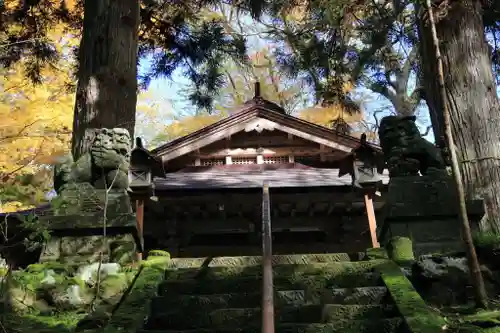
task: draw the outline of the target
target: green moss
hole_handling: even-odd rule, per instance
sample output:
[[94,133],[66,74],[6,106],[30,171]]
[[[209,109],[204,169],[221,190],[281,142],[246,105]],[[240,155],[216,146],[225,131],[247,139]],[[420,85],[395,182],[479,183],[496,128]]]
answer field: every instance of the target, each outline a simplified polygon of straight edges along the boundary
[[492,327],[496,327],[496,332],[500,332],[500,310],[487,311],[489,310],[481,310],[475,313],[463,316],[459,320],[457,324],[457,328],[464,332],[484,332],[479,328]]
[[115,241],[110,244],[111,253],[110,254],[110,261],[121,264],[125,264],[129,263],[134,262],[136,255],[136,245],[133,241],[119,240],[120,241]]
[[49,316],[45,316],[34,314],[25,314],[21,315],[15,314],[10,314],[5,317],[4,325],[8,333],[9,332],[24,332],[29,333],[33,332],[40,333],[68,333],[73,331],[79,321],[85,314],[74,312],[67,312],[63,313],[54,313]]
[[157,266],[161,268],[165,266],[170,262],[170,258],[166,257],[156,257],[152,256],[154,257],[149,257],[141,263],[143,267],[153,267]]
[[390,239],[388,243],[387,250],[389,258],[398,263],[403,263],[415,260],[414,256],[412,242],[409,238],[405,237],[401,237],[397,236],[399,237],[394,237]]
[[[297,265],[304,265],[318,263],[327,263],[350,262],[354,257],[354,260],[360,260],[364,257],[365,253],[356,253],[350,255],[346,253],[331,253],[327,254],[322,253],[318,254],[304,254],[272,255],[272,262],[273,266],[286,265],[290,264]],[[223,266],[227,267],[232,266],[258,266],[262,265],[262,256],[239,256],[237,257],[216,257],[210,258],[209,267]],[[206,258],[179,258],[174,260],[173,258],[170,266],[173,268],[198,268],[202,266],[206,260]]]
[[56,273],[60,274],[64,273],[69,274],[73,274],[74,272],[74,268],[70,265],[64,264],[57,262],[46,262],[44,263],[38,263],[29,265],[26,269],[27,272],[33,273],[42,272],[48,270],[52,270]]
[[388,254],[385,248],[368,248],[366,251],[366,257],[368,260],[385,259],[389,259]]
[[68,285],[78,285],[80,288],[85,289],[87,287],[85,281],[84,281],[78,277],[70,277],[67,279]]
[[[41,285],[41,281],[44,279],[45,275],[43,272],[32,273],[24,271],[13,271],[11,281],[13,287],[18,287],[32,291],[36,291]],[[64,278],[60,277],[59,281],[62,281]]]
[[163,265],[158,262],[152,265],[144,264],[137,275],[135,280],[123,298],[123,300],[119,305],[108,324],[104,329],[102,333],[129,332],[135,332],[142,327],[144,319],[149,311],[151,299],[155,296],[158,289],[158,286],[163,279],[167,262],[163,260]]
[[108,299],[115,296],[120,294],[127,290],[129,286],[132,281],[129,279],[129,275],[124,273],[119,273],[121,274],[107,276],[101,283],[100,289],[101,287],[100,296],[104,299]]
[[[345,320],[330,324],[320,323],[276,323],[276,332],[299,333],[394,333],[401,332],[402,320],[399,318],[391,318],[389,319],[359,320],[348,321],[350,320]],[[233,326],[226,325],[222,328],[216,330],[207,328],[203,329],[195,329],[185,331],[192,333],[209,333],[213,332],[228,333],[252,333],[261,332],[261,326],[252,325],[245,325],[239,322],[231,324]],[[173,330],[168,332],[182,332]],[[140,332],[146,332],[145,330]]]
[[166,251],[160,250],[150,250],[148,254],[148,258],[151,257],[155,256],[166,257],[170,258],[170,253]]
[[[318,274],[305,274],[285,275],[279,276],[274,278],[275,290],[279,291],[290,290],[301,290],[314,291],[333,288],[349,288],[361,285],[369,285],[373,286],[379,284],[379,278],[378,274],[366,273],[357,273],[331,272],[325,271]],[[239,292],[243,290],[260,290],[262,286],[262,279],[258,276],[233,276],[233,277],[213,279],[209,278],[178,280],[168,280],[161,284],[161,292],[167,294],[173,293],[176,294],[182,293],[188,295],[195,295],[218,294]]]
[[483,231],[479,232],[475,232],[473,235],[473,241],[475,246],[482,249],[487,250],[491,250],[500,248],[500,235],[497,234],[489,231]]
[[[306,275],[315,276],[322,276],[326,278],[334,276],[339,277],[343,275],[357,275],[368,272],[385,260],[372,260],[374,261],[354,262],[345,262],[315,263],[306,265],[298,264],[286,264],[278,265],[273,268],[273,273],[276,278],[288,278],[292,280],[297,278],[299,279]],[[209,280],[219,280],[234,277],[251,277],[260,278],[262,271],[261,265],[249,266],[241,266],[225,266],[209,267],[204,271],[203,278]],[[184,280],[198,277],[199,273],[199,267],[194,268],[181,268],[168,270],[166,274],[168,280]]]
[[[153,316],[149,316],[148,321],[148,327],[167,327],[180,330],[189,329],[193,329],[201,327],[215,327],[220,328],[254,326],[258,326],[262,319],[260,307],[251,308],[252,305],[247,303],[246,308],[224,308],[212,307],[208,304],[203,305],[192,308],[178,306],[158,308],[152,312]],[[318,303],[317,305],[306,305],[279,307],[275,308],[275,318],[278,323],[336,323],[341,321],[374,320],[381,318],[387,318],[396,316],[397,312],[393,308],[374,305],[322,305]],[[188,322],[186,320],[186,313],[190,314]],[[255,304],[260,304],[258,300]]]
[[395,263],[389,262],[379,266],[378,269],[380,271],[382,279],[387,287],[391,296],[409,328],[412,333],[425,333],[442,332],[446,323],[443,318],[428,307],[398,266]]

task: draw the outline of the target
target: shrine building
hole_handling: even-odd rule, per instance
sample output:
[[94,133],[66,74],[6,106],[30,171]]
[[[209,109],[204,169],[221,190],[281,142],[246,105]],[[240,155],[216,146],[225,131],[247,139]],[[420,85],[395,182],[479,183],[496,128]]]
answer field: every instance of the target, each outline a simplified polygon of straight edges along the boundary
[[[135,202],[139,228],[143,234],[145,250],[153,248],[166,250],[174,257],[220,256],[225,255],[261,255],[262,243],[259,234],[262,227],[262,187],[265,180],[269,184],[270,192],[273,254],[287,253],[358,252],[377,245],[375,230],[375,217],[381,218],[383,204],[389,178],[386,173],[381,174],[370,192],[353,186],[352,175],[341,172],[342,164],[351,156],[355,165],[358,161],[352,151],[360,147],[360,139],[303,120],[287,114],[281,107],[260,97],[256,84],[256,96],[242,105],[236,113],[213,124],[148,151],[138,139],[131,157],[130,180],[130,197]],[[366,147],[380,153],[378,146],[365,143]]]

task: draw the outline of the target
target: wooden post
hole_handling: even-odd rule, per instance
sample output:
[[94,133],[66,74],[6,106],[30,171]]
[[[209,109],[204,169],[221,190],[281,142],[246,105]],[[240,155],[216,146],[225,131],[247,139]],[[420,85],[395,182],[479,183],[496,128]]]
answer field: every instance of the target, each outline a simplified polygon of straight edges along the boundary
[[273,280],[272,257],[272,233],[270,211],[269,184],[266,181],[263,185],[262,216],[262,246],[263,254],[262,259],[263,265],[262,282],[263,280],[262,301],[262,333],[275,333],[274,312],[274,291]]
[[366,189],[364,194],[364,198],[365,206],[367,214],[372,245],[373,248],[378,248],[381,246],[380,245],[377,238],[376,229],[376,218],[373,203],[372,197],[374,192],[370,189]]
[[[144,210],[144,199],[140,199],[136,200],[136,211],[137,227],[140,239],[142,244],[143,244],[143,230]],[[142,260],[142,253],[138,252],[137,254],[137,258],[139,261]]]

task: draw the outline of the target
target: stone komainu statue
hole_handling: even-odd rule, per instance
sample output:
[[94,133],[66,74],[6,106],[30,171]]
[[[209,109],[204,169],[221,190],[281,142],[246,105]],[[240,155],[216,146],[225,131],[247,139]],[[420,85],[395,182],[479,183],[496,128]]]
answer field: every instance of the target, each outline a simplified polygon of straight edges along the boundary
[[382,119],[380,125],[378,132],[380,142],[390,176],[405,176],[418,175],[419,170],[422,175],[425,175],[430,168],[439,169],[445,169],[445,164],[440,150],[431,143],[422,137],[415,123],[416,116],[387,116]]
[[72,155],[64,156],[55,167],[54,186],[56,192],[60,193],[66,185],[78,183],[88,183],[97,189],[102,189],[109,188],[112,183],[112,188],[117,189],[127,189],[129,185],[128,172],[130,162],[131,146],[131,139],[128,130],[121,128],[108,129],[105,128],[92,130],[93,134],[89,151],[81,156],[77,161],[73,161]]

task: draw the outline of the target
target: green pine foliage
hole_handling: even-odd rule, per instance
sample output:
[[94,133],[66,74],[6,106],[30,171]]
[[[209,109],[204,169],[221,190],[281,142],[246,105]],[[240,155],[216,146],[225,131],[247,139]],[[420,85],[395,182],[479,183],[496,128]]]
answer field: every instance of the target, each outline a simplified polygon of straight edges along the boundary
[[[196,89],[190,98],[193,103],[202,108],[210,108],[214,96],[223,83],[223,78],[218,70],[222,65],[221,60],[230,58],[241,62],[245,60],[246,46],[244,37],[226,34],[219,19],[204,19],[202,9],[210,9],[220,1],[207,0],[160,2],[145,0],[141,2],[141,23],[139,29],[139,55],[154,54],[153,67],[140,80],[141,86],[146,87],[152,78],[162,76],[170,78],[176,69],[181,68],[185,71],[185,75],[193,82]],[[39,0],[14,0],[2,2],[0,9],[0,66],[8,67],[29,56],[32,61],[24,62],[26,75],[35,83],[42,83],[41,71],[45,63],[55,64],[63,54],[58,53],[54,44],[48,37],[48,32],[59,24],[63,24],[69,29],[80,31],[83,23],[83,0],[65,0],[61,1]],[[265,2],[245,0],[237,3],[239,10],[251,13],[255,17],[259,16],[264,9]],[[73,53],[78,54],[76,47]]]

